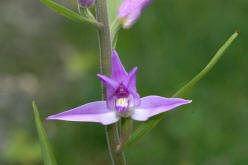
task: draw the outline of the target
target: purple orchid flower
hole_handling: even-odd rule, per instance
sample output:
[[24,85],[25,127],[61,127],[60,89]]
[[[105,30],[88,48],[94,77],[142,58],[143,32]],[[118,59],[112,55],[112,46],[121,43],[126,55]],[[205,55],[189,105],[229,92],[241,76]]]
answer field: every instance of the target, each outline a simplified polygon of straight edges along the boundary
[[95,0],[78,0],[79,4],[83,7],[87,7],[86,8],[90,7],[94,5]]
[[120,6],[118,13],[118,17],[121,21],[122,26],[127,29],[131,27],[137,20],[145,8],[150,5],[153,1],[154,0],[124,0]]
[[108,77],[104,75],[96,74],[104,84],[107,90],[107,97],[106,101],[100,101],[92,102],[58,114],[54,115],[48,117],[47,120],[65,120],[69,121],[92,122],[98,122],[104,125],[108,125],[116,122],[122,117],[130,117],[134,120],[141,121],[146,121],[151,117],[159,114],[173,109],[184,104],[191,103],[191,100],[186,100],[178,98],[166,98],[158,96],[148,96],[141,98],[137,92],[136,87],[136,75],[137,67],[135,67],[128,73],[127,73],[120,60],[116,51],[113,49],[112,56],[112,76]]

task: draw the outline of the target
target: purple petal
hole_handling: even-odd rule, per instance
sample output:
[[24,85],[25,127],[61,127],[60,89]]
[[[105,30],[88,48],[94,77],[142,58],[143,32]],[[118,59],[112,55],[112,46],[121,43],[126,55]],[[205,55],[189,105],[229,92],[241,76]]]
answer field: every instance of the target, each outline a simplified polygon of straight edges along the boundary
[[106,88],[107,94],[107,104],[109,109],[113,109],[114,107],[114,97],[113,97],[115,93],[115,92],[119,86],[119,83],[116,81],[104,75],[97,74],[97,77],[102,81]]
[[126,78],[127,78],[128,74],[127,73],[121,62],[117,53],[113,48],[112,50],[112,74],[111,78],[119,82],[120,82]]
[[148,97],[141,98],[141,102],[140,106],[135,109],[133,115],[132,114],[132,119],[140,121],[144,121],[155,115],[171,110],[175,108],[184,104],[187,104],[193,102],[190,100],[186,100],[178,98],[166,98],[158,96],[146,96]]
[[124,83],[126,87],[127,85],[127,88],[130,94],[133,96],[134,106],[138,106],[140,103],[140,97],[138,93],[137,94],[136,83],[136,73],[138,68],[137,66],[135,67],[129,72],[127,80]]
[[130,28],[137,20],[141,14],[144,9],[154,1],[152,0],[124,0],[120,7],[118,11],[118,18],[122,20],[123,26],[125,28]]
[[106,76],[105,75],[97,74],[97,77],[103,82],[107,89],[109,88],[112,89],[116,90],[116,89],[119,85],[119,83],[113,79]]
[[142,9],[140,8],[138,8],[132,12],[126,17],[121,21],[122,25],[124,29],[128,29],[136,23],[142,12]]
[[92,102],[75,108],[71,110],[66,111],[58,114],[47,117],[47,120],[63,120],[70,121],[89,122],[98,122],[104,125],[108,125],[116,122],[119,120],[119,116],[117,115],[116,111],[109,110],[106,106],[106,102],[104,101],[95,101],[97,102]]
[[79,0],[79,4],[84,7],[89,7],[93,6],[93,5],[95,1],[96,0]]
[[138,8],[140,8],[150,1],[152,0],[124,0],[120,6],[120,7],[118,11],[118,18],[123,18],[127,16],[132,12]]

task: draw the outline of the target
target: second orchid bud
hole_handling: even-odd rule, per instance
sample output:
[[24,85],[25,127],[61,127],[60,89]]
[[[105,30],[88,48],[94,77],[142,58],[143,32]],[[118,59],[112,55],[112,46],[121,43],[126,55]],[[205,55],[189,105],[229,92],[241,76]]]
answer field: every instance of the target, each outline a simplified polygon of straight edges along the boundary
[[95,0],[78,0],[79,4],[83,7],[88,8],[94,5]]
[[118,18],[119,18],[121,23],[123,27],[123,28],[127,29],[131,27],[137,20],[145,8],[150,5],[153,1],[154,0],[124,0],[120,6],[118,13]]

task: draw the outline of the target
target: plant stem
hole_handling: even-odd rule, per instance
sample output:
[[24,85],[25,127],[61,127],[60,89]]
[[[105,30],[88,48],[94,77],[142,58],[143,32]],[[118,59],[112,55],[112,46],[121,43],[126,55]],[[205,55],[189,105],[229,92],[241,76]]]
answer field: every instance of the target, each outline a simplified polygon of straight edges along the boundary
[[128,140],[132,132],[133,128],[133,121],[130,117],[128,118],[121,118],[120,127],[120,135],[121,139],[120,140],[120,144],[116,147],[116,151],[119,152],[121,152],[121,150],[123,146]]
[[130,117],[128,118],[122,118],[121,121],[120,126],[121,124],[120,131],[121,143],[120,145],[124,144],[128,139],[132,132],[133,126],[133,121]]
[[[111,76],[111,59],[112,53],[111,40],[109,24],[108,20],[108,16],[106,0],[96,0],[95,6],[96,8],[96,17],[97,21],[103,24],[103,27],[98,29],[98,33],[100,52],[100,57],[101,73],[108,76]],[[119,144],[120,140],[119,139],[118,129],[117,124],[112,124],[105,127],[106,134],[108,146],[113,165],[126,165],[124,153],[122,152],[116,152],[116,148]],[[102,84],[102,96],[103,100],[106,100],[106,90],[104,86]]]

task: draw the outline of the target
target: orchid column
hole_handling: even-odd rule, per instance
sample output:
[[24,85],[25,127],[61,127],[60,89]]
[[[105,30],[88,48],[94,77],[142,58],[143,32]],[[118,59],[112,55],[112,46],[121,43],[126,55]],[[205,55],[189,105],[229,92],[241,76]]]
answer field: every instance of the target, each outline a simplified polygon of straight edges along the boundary
[[[111,76],[111,63],[112,51],[111,40],[109,24],[106,0],[96,0],[95,8],[96,8],[96,20],[104,25],[98,30],[99,43],[100,51],[100,55],[101,73],[108,76]],[[126,165],[124,153],[122,152],[116,152],[116,146],[120,144],[119,139],[117,124],[115,123],[104,127],[105,128],[108,146],[113,165]],[[106,98],[106,90],[104,86],[102,84],[102,99],[105,100]]]

